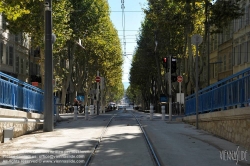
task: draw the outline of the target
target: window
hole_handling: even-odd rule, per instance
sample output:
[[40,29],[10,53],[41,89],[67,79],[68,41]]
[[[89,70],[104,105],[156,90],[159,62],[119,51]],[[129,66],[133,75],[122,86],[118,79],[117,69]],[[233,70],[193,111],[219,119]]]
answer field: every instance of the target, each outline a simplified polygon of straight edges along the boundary
[[21,59],[20,63],[21,61],[20,69],[21,67],[20,73],[23,74],[24,72],[24,59]]
[[8,56],[9,60],[8,61],[10,62],[8,64],[11,66],[13,66],[14,50],[12,45],[11,47],[10,45],[9,50],[9,58]]
[[4,64],[8,64],[9,63],[8,60],[9,50],[7,45],[6,50],[5,59]]
[[[216,74],[223,71],[223,65],[222,64],[220,65],[214,64],[215,67],[216,65]],[[218,63],[220,61],[221,62],[224,56],[219,56],[218,61],[217,59]]]
[[2,65],[3,61],[3,44],[4,43],[0,42],[0,62]]
[[214,65],[211,64],[210,71],[210,78],[215,78],[214,71]]
[[212,52],[214,50],[213,45],[214,39],[213,41],[214,35],[211,35],[209,43],[210,44],[209,47],[209,52]]
[[211,52],[217,49],[218,48],[218,44],[219,34],[213,34],[210,39],[210,52]]
[[19,38],[19,35],[15,35],[15,42],[18,42]]
[[239,29],[239,25],[240,19],[235,19],[234,22],[234,32],[237,32]]
[[250,23],[250,6],[249,4],[246,10],[246,25],[249,25]]
[[215,34],[214,41],[214,49],[217,49],[218,47],[218,34]]
[[247,45],[248,47],[247,42],[244,42],[244,50],[243,55],[244,53],[243,60],[246,64],[247,60],[247,49],[248,51]]
[[26,61],[26,74],[29,74],[29,61]]
[[230,51],[228,58],[228,70],[231,70],[232,68],[232,53]]
[[33,51],[34,53],[34,57],[40,57],[40,48],[38,47]]
[[249,63],[250,61],[250,41],[248,41],[247,44],[247,57]]
[[6,22],[5,15],[4,14],[0,15],[2,16],[1,19],[2,19],[1,22],[2,27],[0,27],[4,30],[6,30]]
[[5,62],[3,61],[4,64],[8,65],[13,66],[14,51],[14,50],[13,46],[7,46],[6,49],[6,61]]
[[223,32],[218,34],[218,43],[219,45],[222,44],[223,40],[224,30],[223,28]]
[[214,77],[215,79],[218,75],[219,71],[221,67],[221,65],[217,65],[213,64],[214,72]]
[[240,50],[240,46],[238,45],[234,47],[234,60],[233,58],[234,65],[239,65],[240,63],[240,55],[239,57]]
[[240,47],[240,57],[239,58],[241,63],[239,64],[243,64],[245,62],[246,56],[246,43],[245,42],[241,44]]
[[17,55],[16,60],[16,73],[19,73],[19,57]]
[[226,71],[227,69],[227,55],[224,55],[223,64],[223,71]]
[[245,24],[245,15],[244,15],[240,18],[241,20],[241,27],[239,28],[244,28]]
[[238,50],[237,57],[238,61],[237,65],[240,65],[241,63],[241,50],[242,46],[241,48],[242,45],[238,45],[237,48],[238,46]]

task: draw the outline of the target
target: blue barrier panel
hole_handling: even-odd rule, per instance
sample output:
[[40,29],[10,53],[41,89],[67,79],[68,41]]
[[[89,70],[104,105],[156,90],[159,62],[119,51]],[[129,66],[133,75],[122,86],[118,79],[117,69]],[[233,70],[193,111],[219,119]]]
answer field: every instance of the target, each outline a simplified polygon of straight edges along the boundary
[[[228,109],[230,107],[243,107],[250,104],[250,68],[246,69],[220,81],[203,89],[198,92],[199,96],[199,101],[198,112],[200,113],[209,112]],[[196,114],[196,101],[195,94],[186,97],[185,100],[185,114],[187,115],[191,115]]]
[[27,83],[19,80],[4,73],[0,72],[0,106],[3,106],[8,108],[25,110],[26,111],[31,111],[35,112],[42,113],[43,109],[43,92],[42,90]]

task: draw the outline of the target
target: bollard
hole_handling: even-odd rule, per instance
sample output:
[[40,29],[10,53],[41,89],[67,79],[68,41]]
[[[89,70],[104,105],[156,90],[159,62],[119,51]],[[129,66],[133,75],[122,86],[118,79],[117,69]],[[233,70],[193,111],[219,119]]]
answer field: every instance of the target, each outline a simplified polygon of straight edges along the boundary
[[78,109],[77,111],[77,106],[74,106],[74,120],[77,120],[77,115]]
[[59,116],[59,105],[58,106],[57,104],[59,104],[59,99],[60,98],[56,98],[56,116],[56,120],[55,118],[56,122],[58,121],[60,117]]
[[99,109],[99,114],[102,114],[102,106],[100,104]]
[[88,110],[89,108],[86,104],[85,109],[85,120],[88,120]]
[[162,116],[162,120],[165,120],[165,106],[161,106]]
[[154,114],[153,106],[150,106],[150,120],[153,120],[153,112]]
[[104,115],[105,111],[105,106],[102,106],[102,112]]
[[105,112],[105,108],[106,107],[102,106],[102,111],[103,115]]
[[103,113],[105,114],[105,106],[102,106]]
[[90,115],[94,115],[94,105],[90,105],[89,107],[90,111]]

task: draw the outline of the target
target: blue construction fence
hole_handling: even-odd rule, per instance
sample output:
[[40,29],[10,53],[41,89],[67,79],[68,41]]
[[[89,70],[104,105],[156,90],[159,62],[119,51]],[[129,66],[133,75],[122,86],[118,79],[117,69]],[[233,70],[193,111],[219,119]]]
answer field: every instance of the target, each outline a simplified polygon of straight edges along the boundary
[[[226,110],[231,108],[249,106],[250,102],[250,68],[248,68],[244,70],[226,78],[199,91],[198,94],[198,113],[213,112],[213,111]],[[191,95],[186,97],[185,100],[185,115],[191,115],[196,114],[196,100],[195,93]]]
[[40,113],[44,112],[43,111],[43,101],[44,95],[43,97],[44,92],[40,89],[25,82],[20,81],[20,80],[10,76],[4,73],[0,72],[0,106],[3,107],[7,108],[23,110],[28,112],[30,111]]

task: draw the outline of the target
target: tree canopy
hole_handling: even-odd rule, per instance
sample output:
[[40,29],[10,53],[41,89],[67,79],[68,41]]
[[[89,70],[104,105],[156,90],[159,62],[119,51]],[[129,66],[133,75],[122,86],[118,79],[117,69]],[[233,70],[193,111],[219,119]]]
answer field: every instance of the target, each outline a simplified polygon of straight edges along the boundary
[[[238,1],[229,1],[219,0],[213,3],[209,0],[148,0],[148,6],[144,10],[145,16],[145,20],[142,22],[140,34],[137,40],[137,48],[134,54],[132,66],[130,72],[130,76],[131,92],[137,92],[137,94],[132,96],[142,96],[143,100],[141,101],[147,108],[150,103],[158,106],[160,95],[164,94],[168,97],[174,97],[169,95],[167,82],[170,78],[165,77],[168,70],[163,68],[162,63],[162,58],[167,57],[168,63],[171,61],[170,56],[177,59],[177,69],[175,73],[172,73],[172,76],[177,77],[178,75],[182,75],[184,79],[182,90],[187,95],[191,94],[194,90],[195,80],[195,47],[192,45],[191,40],[192,35],[199,34],[203,37],[203,43],[198,47],[199,65],[199,85],[203,87],[207,86],[207,79],[206,75],[208,63],[207,57],[208,25],[212,27],[215,31],[211,33],[218,33],[224,27],[230,24],[232,20],[242,15]],[[173,81],[171,89],[173,95],[178,92],[178,83]]]
[[[123,96],[124,90],[122,82],[122,68],[123,60],[120,41],[116,30],[110,19],[110,13],[108,4],[106,0],[100,0],[96,1],[90,0],[54,0],[52,6],[53,32],[56,36],[56,41],[53,46],[54,72],[54,77],[57,81],[57,86],[54,92],[58,91],[62,92],[61,101],[62,99],[62,104],[65,100],[66,93],[70,92],[72,93],[76,92],[83,93],[88,96],[91,88],[95,87],[95,77],[98,70],[101,76],[105,78],[105,101],[111,100],[112,101],[120,99]],[[31,0],[18,0],[10,1],[4,0],[0,2],[0,10],[6,17],[8,24],[8,29],[13,33],[25,33],[29,35],[33,48],[39,47],[41,50],[41,57],[40,64],[42,68],[41,75],[44,76],[44,58],[47,58],[44,54],[44,1],[42,0],[37,1]]]

